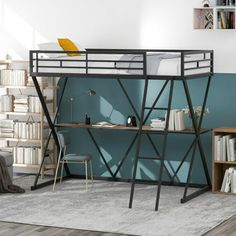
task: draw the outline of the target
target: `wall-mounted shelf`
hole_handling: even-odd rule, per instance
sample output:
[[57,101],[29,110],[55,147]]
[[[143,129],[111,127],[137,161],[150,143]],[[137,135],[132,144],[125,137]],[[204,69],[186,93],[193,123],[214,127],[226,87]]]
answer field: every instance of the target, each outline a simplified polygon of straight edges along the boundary
[[217,5],[217,2],[216,5],[211,7],[204,7],[194,8],[193,13],[193,19],[194,23],[193,24],[193,28],[197,30],[210,30],[208,31],[218,30],[223,31],[221,30],[227,31],[231,31],[236,29],[235,25],[236,19],[236,6],[234,5]]

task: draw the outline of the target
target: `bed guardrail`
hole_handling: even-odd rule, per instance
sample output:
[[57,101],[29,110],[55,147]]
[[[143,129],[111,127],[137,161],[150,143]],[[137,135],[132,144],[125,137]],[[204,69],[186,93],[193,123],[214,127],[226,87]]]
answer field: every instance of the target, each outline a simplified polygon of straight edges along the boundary
[[195,50],[193,51],[185,51],[181,53],[181,76],[188,77],[192,77],[196,75],[202,75],[207,74],[207,76],[212,75],[213,75],[214,71],[213,54],[213,50]]
[[[109,76],[114,75],[133,75],[146,76],[146,51],[139,52],[141,51],[114,50],[114,51],[101,50],[75,51],[52,51],[34,50],[30,50],[30,76],[48,76],[52,75],[57,76],[62,76],[68,74],[71,76],[76,75],[104,75],[104,74]],[[133,58],[132,60],[124,59],[120,58],[125,56],[129,57],[131,54]],[[131,61],[134,66],[130,67],[129,65]],[[76,55],[70,57],[71,54]]]
[[[139,77],[143,78],[147,76],[147,55],[155,53],[172,53],[178,55],[180,58],[180,73],[174,77],[192,77],[202,75],[213,75],[213,50],[170,50],[160,49],[162,50],[148,49],[137,50],[131,49],[86,49],[86,51],[54,51],[32,50],[30,52],[30,76],[76,76],[81,75],[85,76],[108,77],[117,77],[117,75],[127,77]],[[74,56],[68,56],[68,54],[73,54]],[[163,75],[156,75],[157,77]]]

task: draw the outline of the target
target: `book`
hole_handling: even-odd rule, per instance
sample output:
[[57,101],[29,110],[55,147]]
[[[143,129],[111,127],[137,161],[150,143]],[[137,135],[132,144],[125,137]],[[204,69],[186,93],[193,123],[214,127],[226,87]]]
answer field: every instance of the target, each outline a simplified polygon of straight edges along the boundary
[[234,170],[233,174],[231,176],[231,191],[232,193],[236,193],[236,171]]
[[220,15],[221,29],[226,29],[227,28],[226,25],[226,16],[224,11],[220,11],[219,13]]
[[229,155],[229,160],[227,161],[235,161],[236,160],[235,151],[235,138],[230,138],[229,141],[229,153],[230,157]]
[[215,136],[214,137],[214,157],[215,161],[220,161],[220,152],[221,154],[220,147],[221,137],[222,137],[221,135],[217,135]]
[[160,129],[160,130],[164,130],[166,125],[166,123],[165,118],[154,118],[156,119],[151,119],[151,124],[149,125],[153,128]]
[[223,180],[221,187],[221,190],[219,191],[224,192],[225,191],[226,181],[229,174],[229,169],[226,169]]
[[233,167],[229,167],[231,168],[226,169],[222,184],[221,188],[221,192],[227,192],[225,193],[231,192],[232,188],[233,190],[232,185],[232,179],[234,178],[234,174],[235,170]]
[[230,146],[229,141],[232,137],[232,135],[227,135],[225,136],[226,148],[226,161],[231,161],[230,150]]
[[175,126],[175,130],[181,131],[185,129],[184,118],[184,112],[181,110],[175,110],[174,117]]
[[220,140],[220,161],[226,161],[226,136],[222,136]]

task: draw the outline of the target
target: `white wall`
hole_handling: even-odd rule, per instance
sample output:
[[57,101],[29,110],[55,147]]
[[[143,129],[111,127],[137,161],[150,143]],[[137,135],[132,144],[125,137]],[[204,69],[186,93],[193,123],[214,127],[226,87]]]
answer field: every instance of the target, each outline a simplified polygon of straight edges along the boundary
[[37,43],[52,41],[56,41],[57,37],[69,37],[86,47],[99,48],[170,48],[193,49],[215,49],[215,71],[218,72],[232,73],[236,72],[236,32],[223,31],[201,31],[193,30],[193,7],[201,6],[202,0],[95,0],[0,0],[0,58],[4,57],[6,53],[22,58],[28,58],[28,50],[36,47]]

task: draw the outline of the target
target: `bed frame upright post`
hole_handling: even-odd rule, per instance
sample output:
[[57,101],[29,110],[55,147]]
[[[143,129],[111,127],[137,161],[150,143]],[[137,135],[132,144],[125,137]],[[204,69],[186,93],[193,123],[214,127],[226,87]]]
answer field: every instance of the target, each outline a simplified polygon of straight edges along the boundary
[[[41,160],[41,162],[40,167],[35,179],[34,184],[31,188],[31,190],[33,190],[37,188],[37,185],[40,174],[44,163],[47,151],[48,146],[52,135],[52,131],[51,129],[45,146],[42,162]],[[55,123],[57,119],[59,112],[59,111],[62,101],[66,86],[68,81],[68,77],[65,77],[65,80],[62,86],[62,90],[61,95],[59,99],[57,108],[55,114],[55,116],[53,122],[54,127],[55,127]],[[70,175],[70,172],[68,167],[66,163],[65,163],[64,167],[66,171],[67,175]]]

